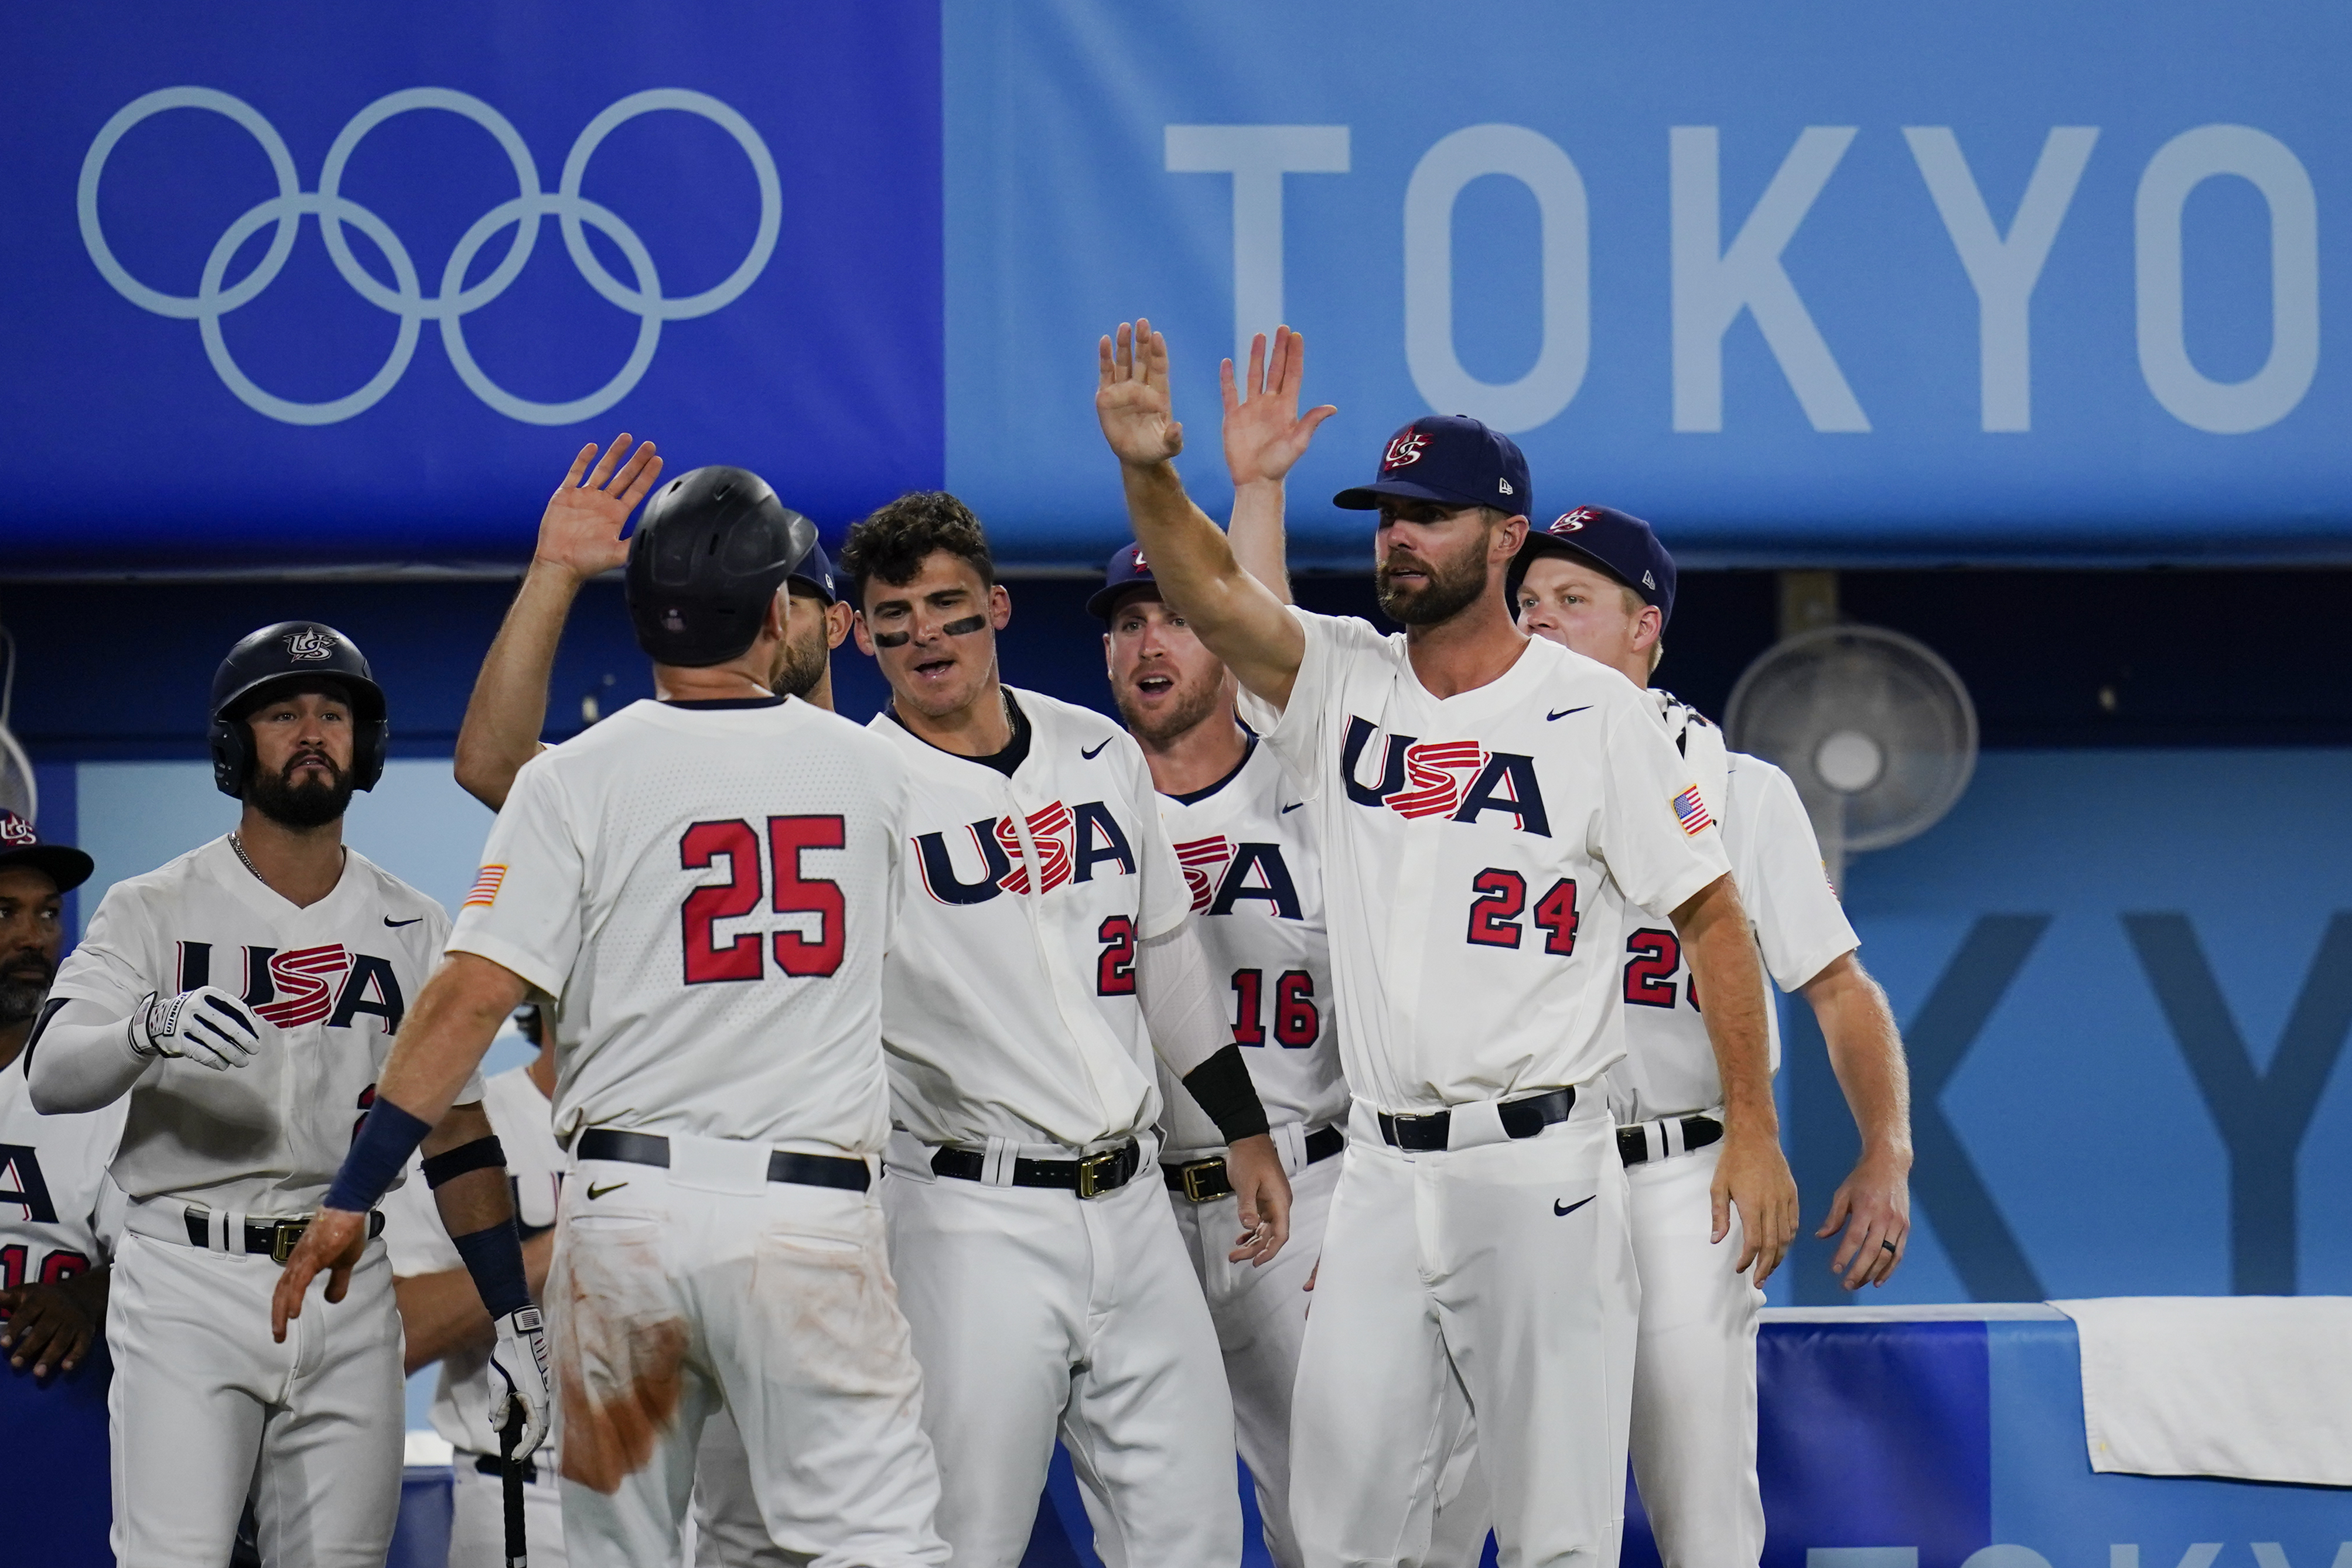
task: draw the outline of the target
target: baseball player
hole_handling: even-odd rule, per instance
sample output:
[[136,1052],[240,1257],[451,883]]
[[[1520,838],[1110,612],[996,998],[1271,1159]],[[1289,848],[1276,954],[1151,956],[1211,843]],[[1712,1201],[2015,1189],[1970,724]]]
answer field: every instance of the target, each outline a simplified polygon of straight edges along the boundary
[[1384,639],[1364,622],[1292,611],[1236,563],[1223,534],[1188,501],[1171,462],[1182,445],[1169,398],[1165,341],[1140,320],[1100,342],[1098,416],[1120,464],[1131,519],[1164,594],[1242,684],[1241,713],[1303,778],[1322,837],[1328,923],[1351,1107],[1349,1150],[1331,1210],[1294,1398],[1292,1519],[1307,1564],[1416,1561],[1423,1552],[1453,1403],[1467,1396],[1505,1563],[1614,1560],[1620,1542],[1637,1285],[1626,1221],[1626,1187],[1601,1079],[1623,1049],[1616,987],[1630,909],[1664,907],[1709,999],[1706,1020],[1725,1070],[1727,1129],[1716,1202],[1742,1211],[1748,1249],[1768,1269],[1789,1243],[1795,1196],[1779,1151],[1767,1071],[1761,978],[1726,858],[1694,777],[1635,690],[1605,668],[1517,632],[1502,591],[1531,504],[1525,462],[1509,440],[1463,416],[1420,418],[1391,438],[1373,483],[1337,497],[1339,507],[1380,510],[1375,576],[1383,609],[1407,631]]
[[[379,1564],[388,1545],[397,1508],[403,1433],[399,1340],[388,1266],[364,1204],[353,1214],[348,1305],[311,1316],[289,1343],[262,1334],[279,1270],[375,1099],[380,1067],[436,962],[447,925],[440,907],[341,844],[341,820],[352,791],[373,787],[383,768],[385,700],[359,649],[330,626],[290,621],[258,630],[234,646],[213,679],[211,742],[216,786],[243,802],[236,830],[108,893],[59,975],[27,1049],[32,1103],[44,1113],[90,1112],[129,1098],[111,1176],[131,1199],[112,1275],[106,1343],[117,1372],[110,1389],[115,1553],[126,1566],[226,1561],[249,1492],[264,1559],[280,1564]],[[458,1080],[433,1125],[420,1131],[443,1218],[481,1281],[515,1237],[478,1084]],[[537,1314],[503,1313],[495,1359],[542,1426],[546,1403],[530,1347]]]
[[[1323,915],[1319,847],[1300,793],[1273,753],[1237,722],[1233,677],[1161,600],[1144,554],[1130,544],[1114,554],[1087,608],[1106,622],[1105,648],[1114,697],[1150,768],[1162,818],[1184,873],[1213,976],[1228,983],[1233,1040],[1242,1048],[1292,1186],[1291,1242],[1265,1267],[1238,1267],[1225,1257],[1238,1218],[1218,1132],[1162,1069],[1161,1166],[1173,1209],[1215,1324],[1234,1408],[1237,1445],[1256,1486],[1265,1548],[1280,1568],[1299,1568],[1288,1506],[1290,1398],[1309,1301],[1303,1288],[1317,1256],[1345,1141],[1346,1089],[1340,1075]],[[1269,377],[1262,340],[1250,365],[1250,400],[1234,398],[1230,364],[1225,444],[1236,487],[1235,528],[1251,509],[1281,511],[1284,477],[1321,413],[1296,416],[1297,361],[1279,341]]]
[[[621,537],[635,500],[629,482],[616,482],[633,439],[625,432],[601,455],[593,443],[583,448],[542,514],[533,561],[487,657],[461,726],[455,765],[459,784],[494,810],[502,808],[521,766],[539,752],[554,658],[571,605],[583,581],[625,564],[629,547]],[[696,1461],[689,1531],[694,1561],[705,1568],[785,1568],[789,1558],[770,1540],[753,1492],[749,1458],[731,1415],[722,1405],[706,1421]],[[850,610],[838,597],[834,571],[821,543],[812,538],[806,553],[790,567],[784,586],[792,602],[777,690],[832,711],[831,653],[848,634]],[[534,1552],[551,1541],[561,1549],[556,1524],[534,1515],[530,1531]],[[460,1500],[471,1486],[484,1500],[490,1493],[463,1473],[470,1459],[462,1453],[456,1461]],[[647,481],[658,476],[662,462],[649,442],[637,448]],[[551,1098],[552,1044],[542,1047],[547,1076],[541,1083]],[[497,1080],[492,1080],[490,1108],[497,1120]],[[551,1480],[555,1468],[543,1460],[541,1469]]]
[[[363,1201],[399,1165],[525,995],[558,1000],[554,1131],[571,1156],[548,1288],[564,1411],[561,1460],[565,1552],[576,1563],[675,1563],[704,1420],[723,1401],[742,1430],[761,1518],[775,1542],[820,1568],[941,1564],[947,1553],[930,1522],[938,1488],[904,1320],[897,1311],[876,1187],[888,1111],[877,1014],[907,789],[905,766],[870,735],[773,689],[788,656],[791,599],[782,584],[814,530],[746,470],[708,466],[656,491],[627,553],[628,606],[659,700],[638,702],[521,768],[488,839],[485,865],[336,1189]],[[341,1268],[361,1229],[356,1209],[331,1199],[288,1268],[280,1310],[313,1270]],[[625,512],[643,493],[650,458],[643,452],[612,476]]]
[[1156,1170],[1154,1051],[1214,1129],[1241,1231],[1225,1261],[1262,1265],[1276,1257],[1287,1234],[1288,1188],[1258,1095],[1213,984],[1146,762],[1135,741],[1098,714],[1000,683],[994,639],[1012,613],[978,520],[952,496],[906,496],[856,525],[844,547],[860,649],[877,656],[893,695],[871,727],[905,759],[914,782],[899,932],[887,972],[883,1014],[897,1122],[885,1197],[900,1289],[925,1376],[924,1420],[941,1458],[941,1527],[961,1568],[1012,1568],[1026,1550],[1057,1428],[1068,1450],[1108,1568],[1231,1568],[1241,1550],[1233,1416],[1212,1323]]
[[[1708,1197],[1724,1148],[1723,1090],[1697,993],[1674,925],[1656,907],[1640,910],[1623,945],[1622,986],[1627,1054],[1608,1072],[1608,1093],[1629,1185],[1631,1230],[1643,1290],[1630,1428],[1633,1471],[1666,1568],[1757,1563],[1764,1542],[1764,1519],[1756,1469],[1756,1330],[1762,1292],[1734,1269],[1730,1240],[1715,1233]],[[1834,1197],[1818,1236],[1845,1231],[1831,1266],[1849,1290],[1885,1282],[1899,1264],[1909,1231],[1907,1076],[1899,1034],[1884,994],[1854,957],[1858,941],[1827,881],[1815,835],[1792,783],[1771,763],[1727,749],[1721,729],[1663,690],[1643,694],[1720,816],[1721,831],[1765,967],[1784,991],[1801,992],[1812,1006],[1861,1134],[1861,1159]],[[1520,545],[1507,584],[1523,629],[1606,664],[1645,689],[1674,609],[1677,570],[1648,524],[1612,507],[1576,507]],[[1780,1045],[1776,1012],[1766,1009],[1770,1064],[1777,1069]]]
[[90,1484],[107,1467],[106,1391],[110,1367],[101,1349],[107,1291],[121,1217],[121,1193],[104,1175],[120,1139],[124,1107],[119,1103],[87,1115],[42,1116],[31,1105],[19,1056],[55,975],[64,939],[60,895],[91,875],[92,861],[78,848],[39,841],[28,821],[0,809],[0,1350],[9,1365],[0,1375],[0,1428],[11,1433],[10,1492],[42,1503],[11,1511],[10,1550],[29,1562],[66,1564],[108,1562],[109,1512]]
[[[384,1238],[404,1340],[404,1374],[441,1364],[431,1423],[453,1448],[449,1568],[507,1568],[500,1435],[489,1418],[499,1393],[488,1362],[496,1329],[414,1169],[384,1199]],[[519,1009],[516,1023],[539,1049],[533,1061],[486,1080],[482,1104],[503,1151],[531,1299],[543,1302],[565,1159],[553,1136],[554,1041],[540,1007]],[[530,1558],[540,1568],[563,1568],[565,1561],[552,1441],[520,1465]]]

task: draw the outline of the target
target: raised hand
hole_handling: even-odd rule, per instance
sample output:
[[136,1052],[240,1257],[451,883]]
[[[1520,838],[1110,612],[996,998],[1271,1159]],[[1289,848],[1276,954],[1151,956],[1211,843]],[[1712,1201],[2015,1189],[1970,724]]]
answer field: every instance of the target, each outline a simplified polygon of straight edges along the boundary
[[632,437],[624,432],[601,454],[593,441],[583,447],[542,514],[534,559],[584,580],[625,563],[628,545],[620,538],[630,514],[656,484],[664,465],[652,442],[640,443],[631,453]]
[[1182,450],[1182,429],[1173,415],[1169,382],[1169,361],[1164,337],[1150,329],[1147,320],[1139,318],[1131,325],[1121,323],[1115,338],[1104,337],[1098,346],[1099,381],[1097,400],[1097,415],[1108,442],[1123,464],[1146,467],[1171,460]]
[[1280,481],[1304,453],[1319,423],[1338,412],[1334,405],[1321,405],[1299,416],[1297,407],[1304,366],[1304,338],[1286,326],[1277,328],[1269,351],[1265,334],[1254,337],[1244,382],[1237,389],[1233,361],[1221,362],[1224,452],[1231,476],[1236,487],[1254,483]]

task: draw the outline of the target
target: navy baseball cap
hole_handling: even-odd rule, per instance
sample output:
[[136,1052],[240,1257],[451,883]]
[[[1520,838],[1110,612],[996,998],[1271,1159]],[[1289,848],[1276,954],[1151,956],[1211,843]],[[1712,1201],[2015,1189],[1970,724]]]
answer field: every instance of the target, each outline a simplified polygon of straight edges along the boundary
[[1580,506],[1556,518],[1545,530],[1531,529],[1515,557],[1507,578],[1507,600],[1516,611],[1517,593],[1531,562],[1542,554],[1557,554],[1598,567],[1661,611],[1662,625],[1671,620],[1677,574],[1675,563],[1646,521],[1609,507]]
[[1140,545],[1130,541],[1113,553],[1107,563],[1104,585],[1088,597],[1085,607],[1089,613],[1108,622],[1119,598],[1129,589],[1138,586],[1157,587]]
[[807,551],[793,564],[786,574],[788,580],[801,583],[815,591],[829,605],[839,602],[833,567],[820,541],[813,539]]
[[1465,415],[1432,415],[1420,418],[1395,433],[1387,444],[1374,482],[1339,492],[1332,503],[1342,509],[1376,510],[1384,497],[1455,506],[1491,506],[1511,515],[1532,515],[1531,487],[1526,458],[1513,440]]
[[95,865],[90,856],[79,849],[59,843],[39,841],[31,822],[12,810],[0,808],[0,870],[22,864],[47,874],[61,893],[79,886],[91,876]]

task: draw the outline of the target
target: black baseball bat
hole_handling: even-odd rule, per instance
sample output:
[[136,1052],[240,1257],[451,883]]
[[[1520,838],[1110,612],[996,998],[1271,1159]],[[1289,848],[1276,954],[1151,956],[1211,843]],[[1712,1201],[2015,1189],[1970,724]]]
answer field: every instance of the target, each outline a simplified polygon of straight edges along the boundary
[[506,1568],[527,1568],[528,1559],[525,1512],[523,1467],[531,1461],[527,1456],[519,1459],[515,1452],[526,1418],[519,1399],[513,1403],[509,1418],[500,1434]]

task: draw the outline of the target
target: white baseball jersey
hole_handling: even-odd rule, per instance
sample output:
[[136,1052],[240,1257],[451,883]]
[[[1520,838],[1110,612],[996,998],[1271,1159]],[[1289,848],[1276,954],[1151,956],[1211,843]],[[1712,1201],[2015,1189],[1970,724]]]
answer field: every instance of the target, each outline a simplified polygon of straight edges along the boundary
[[1136,994],[1137,946],[1176,928],[1189,915],[1191,895],[1160,821],[1158,798],[1139,747],[1117,724],[1092,711],[1029,691],[1011,692],[1029,729],[1029,749],[1011,773],[930,747],[885,712],[870,727],[907,760],[913,779],[898,930],[887,974],[882,1028],[892,1061],[895,1118],[923,1143],[983,1146],[989,1138],[1082,1148],[1149,1130],[1160,1111],[1150,1045]]
[[[526,1239],[551,1228],[556,1222],[558,1198],[568,1160],[552,1135],[552,1105],[523,1067],[517,1067],[487,1080],[482,1103],[503,1151],[518,1223]],[[434,1428],[456,1448],[479,1456],[499,1452],[499,1437],[488,1416],[492,1397],[488,1345],[443,1359],[431,1417]],[[412,1179],[386,1199],[384,1239],[394,1275],[402,1278],[455,1270],[466,1267],[442,1223],[434,1197],[412,1164]],[[552,1464],[552,1444],[539,1462]]]
[[[298,909],[247,869],[224,837],[109,890],[52,988],[50,997],[87,1000],[125,1019],[150,992],[170,995],[208,983],[241,996],[265,1026],[254,1058],[227,1071],[163,1055],[149,1062],[132,1086],[112,1177],[134,1201],[165,1195],[257,1217],[309,1215],[319,1207],[363,1116],[400,1024],[436,964],[449,922],[436,903],[347,848],[344,873],[326,899]],[[458,1099],[478,1095],[478,1078]]]
[[[1253,738],[1236,771],[1207,789],[1187,795],[1160,795],[1160,811],[1184,876],[1213,976],[1227,977],[1233,1027],[1270,1124],[1296,1124],[1311,1130],[1339,1120],[1349,1103],[1338,1052],[1328,950],[1324,926],[1321,857],[1311,813],[1272,748]],[[1222,1148],[1223,1135],[1162,1063],[1160,1068],[1165,1159]]]
[[1622,1053],[1619,978],[1628,904],[1675,908],[1728,870],[1706,806],[1643,694],[1614,671],[1542,640],[1530,641],[1501,678],[1443,701],[1413,674],[1402,633],[1384,637],[1361,620],[1293,611],[1305,633],[1305,653],[1286,708],[1278,713],[1244,692],[1242,715],[1280,752],[1313,802],[1326,864],[1327,908],[1347,1080],[1356,1096],[1384,1109],[1412,1113],[1595,1080]]
[[[1672,740],[1698,776],[1706,802],[1721,812],[1722,837],[1765,967],[1783,991],[1794,991],[1859,943],[1827,878],[1816,837],[1794,786],[1782,771],[1759,758],[1727,751],[1720,728],[1664,692],[1647,694]],[[1696,992],[1671,919],[1654,906],[1635,911],[1622,949],[1626,1055],[1608,1074],[1612,1109],[1621,1124],[1708,1111],[1722,1105],[1722,1089]],[[1778,1009],[1765,1009],[1773,1070],[1780,1061]]]
[[44,1115],[32,1106],[22,1058],[0,1071],[0,1290],[33,1283],[58,1283],[110,1261],[119,1237],[123,1207],[121,1194],[106,1174],[121,1138],[129,1102],[121,1099],[93,1113]]
[[685,703],[639,702],[524,765],[492,830],[476,887],[462,908],[449,946],[500,964],[559,1003],[555,1134],[563,1144],[583,1124],[744,1141],[821,1155],[879,1154],[888,1133],[877,1007],[906,792],[906,770],[887,747],[835,716],[792,697]]

